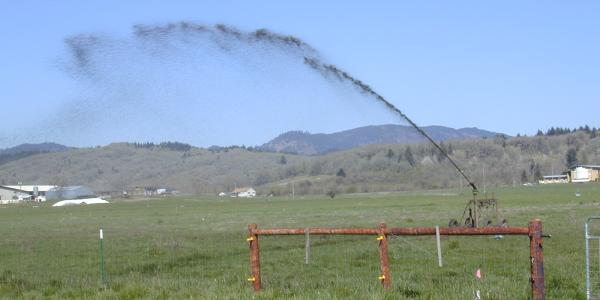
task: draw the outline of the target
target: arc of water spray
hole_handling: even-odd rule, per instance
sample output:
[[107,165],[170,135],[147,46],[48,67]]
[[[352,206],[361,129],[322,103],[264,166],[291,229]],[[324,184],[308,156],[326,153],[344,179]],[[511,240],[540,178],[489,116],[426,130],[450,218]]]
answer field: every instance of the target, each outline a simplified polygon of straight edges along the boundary
[[386,106],[386,107],[400,116],[404,119],[439,150],[450,162],[454,167],[467,181],[472,189],[474,195],[477,194],[477,187],[442,147],[436,142],[423,130],[405,114],[400,110],[380,95],[374,91],[371,87],[360,80],[356,79],[346,72],[331,64],[326,64],[315,58],[305,57],[304,59],[306,64],[312,68],[319,71],[324,75],[333,74],[339,79],[349,81],[354,85]]
[[[214,26],[206,26],[188,22],[172,23],[161,26],[154,26],[138,25],[134,26],[134,35],[139,38],[150,41],[163,42],[175,40],[184,36],[189,36],[201,39],[208,39],[219,44],[218,36],[238,41],[240,46],[255,46],[259,44],[267,44],[296,55],[304,59],[304,63],[313,69],[319,71],[325,78],[332,74],[341,81],[349,82],[365,93],[382,103],[390,110],[404,119],[441,152],[450,162],[453,166],[467,181],[476,195],[477,187],[441,146],[437,143],[423,130],[405,114],[383,97],[377,93],[368,85],[335,66],[322,62],[316,49],[297,37],[289,35],[283,35],[264,29],[259,29],[253,32],[245,32],[224,24],[218,24]],[[72,71],[78,72],[78,74],[94,78],[94,69],[91,63],[94,50],[102,49],[102,39],[92,35],[80,35],[69,38],[65,41],[70,49],[73,59]]]

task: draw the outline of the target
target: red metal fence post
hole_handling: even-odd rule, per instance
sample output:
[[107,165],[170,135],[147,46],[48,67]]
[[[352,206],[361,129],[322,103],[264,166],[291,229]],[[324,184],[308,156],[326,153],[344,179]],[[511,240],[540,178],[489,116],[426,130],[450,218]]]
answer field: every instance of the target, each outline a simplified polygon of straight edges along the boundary
[[545,299],[544,271],[543,264],[543,249],[542,245],[543,241],[542,236],[542,225],[540,219],[534,219],[529,224],[530,251],[531,267],[531,277],[532,299],[535,300],[541,300]]
[[380,223],[379,228],[379,235],[377,239],[379,241],[380,263],[381,274],[379,277],[385,290],[389,290],[391,285],[391,279],[389,266],[388,251],[387,232],[387,228],[385,223]]
[[249,237],[248,235],[247,241],[249,242],[250,254],[251,269],[252,275],[248,280],[252,282],[253,284],[254,291],[257,292],[261,290],[260,264],[259,252],[258,235],[254,232],[257,228],[257,224],[252,224],[248,226]]

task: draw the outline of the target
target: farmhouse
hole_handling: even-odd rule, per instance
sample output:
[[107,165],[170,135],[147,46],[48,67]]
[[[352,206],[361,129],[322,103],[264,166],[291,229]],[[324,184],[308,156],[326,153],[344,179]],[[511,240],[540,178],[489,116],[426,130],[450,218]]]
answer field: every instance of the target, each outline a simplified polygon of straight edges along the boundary
[[153,187],[135,187],[129,194],[133,196],[153,196],[157,194],[157,189]]
[[253,188],[247,187],[243,187],[245,188],[237,188],[232,191],[230,195],[233,197],[244,197],[249,198],[254,197],[256,196],[256,192]]
[[27,192],[22,190],[6,186],[0,186],[0,204],[3,204],[16,203],[31,199],[31,195]]
[[573,165],[567,173],[570,182],[576,183],[589,182],[596,182],[600,181],[600,165]]

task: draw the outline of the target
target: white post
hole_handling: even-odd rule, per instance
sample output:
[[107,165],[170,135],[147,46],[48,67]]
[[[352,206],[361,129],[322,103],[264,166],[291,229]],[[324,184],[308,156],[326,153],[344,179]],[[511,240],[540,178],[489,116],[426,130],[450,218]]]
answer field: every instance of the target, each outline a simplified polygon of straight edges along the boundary
[[309,228],[305,228],[305,264],[309,264],[310,250],[310,235]]
[[99,233],[100,240],[99,241],[99,246],[100,264],[101,280],[104,287],[106,287],[107,281],[106,277],[105,260],[104,256],[103,237],[103,230],[104,229],[100,228]]
[[437,244],[438,262],[438,266],[441,267],[443,266],[442,259],[441,246],[440,233],[439,226],[436,226],[436,236]]

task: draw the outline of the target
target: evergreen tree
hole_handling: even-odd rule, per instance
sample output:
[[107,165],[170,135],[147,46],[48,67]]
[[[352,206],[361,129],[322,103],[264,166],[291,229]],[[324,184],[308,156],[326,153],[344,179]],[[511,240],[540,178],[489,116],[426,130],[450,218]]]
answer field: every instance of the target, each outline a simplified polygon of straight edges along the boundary
[[533,177],[535,182],[536,182],[542,179],[542,177],[541,168],[539,164],[536,164],[535,167],[534,175]]
[[392,149],[388,149],[388,151],[386,155],[387,158],[390,159],[394,157],[395,155],[394,151]]
[[279,164],[280,164],[284,165],[287,164],[287,160],[285,156],[281,156],[279,160]]
[[344,177],[345,179],[346,175],[346,174],[343,168],[340,168],[336,174],[336,176],[340,177]]
[[566,156],[566,164],[567,168],[569,168],[574,165],[578,163],[577,155],[577,151],[573,148],[571,148],[567,151]]
[[448,155],[452,155],[454,151],[454,150],[451,143],[448,144],[448,149],[447,153]]
[[521,177],[521,183],[525,183],[528,182],[528,178],[526,170],[522,170]]
[[408,162],[411,166],[415,166],[416,162],[415,160],[412,152],[410,146],[407,146],[405,151],[404,156]]

